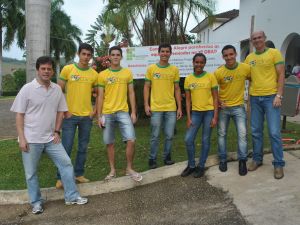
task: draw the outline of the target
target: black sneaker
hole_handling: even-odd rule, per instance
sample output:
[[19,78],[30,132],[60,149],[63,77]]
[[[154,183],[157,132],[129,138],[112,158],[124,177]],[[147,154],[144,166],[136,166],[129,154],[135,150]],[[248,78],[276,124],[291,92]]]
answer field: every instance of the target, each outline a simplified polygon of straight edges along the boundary
[[245,176],[246,175],[248,170],[246,164],[246,160],[239,160],[239,175],[241,176]]
[[165,165],[171,165],[175,163],[176,162],[170,159],[165,159],[164,162]]
[[164,162],[164,164],[167,165],[171,165],[175,163],[171,158],[171,154],[169,154],[165,157]]
[[192,167],[187,166],[181,174],[181,177],[185,177],[190,175],[191,174],[195,171],[195,168],[190,168]]
[[156,160],[152,159],[149,159],[149,169],[156,169],[157,167],[157,165]]
[[227,162],[220,162],[219,165],[219,170],[222,172],[226,172],[227,170]]
[[205,168],[197,166],[196,168],[195,166],[194,177],[195,178],[199,178],[203,176],[205,171]]

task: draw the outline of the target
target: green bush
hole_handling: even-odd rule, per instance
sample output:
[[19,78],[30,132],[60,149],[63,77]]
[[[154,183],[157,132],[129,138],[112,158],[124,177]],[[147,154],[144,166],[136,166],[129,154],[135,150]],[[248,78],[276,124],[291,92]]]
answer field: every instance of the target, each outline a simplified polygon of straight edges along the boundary
[[16,87],[16,91],[19,91],[22,87],[25,83],[26,85],[26,70],[24,69],[20,69],[16,70],[13,74],[14,80]]
[[3,92],[12,92],[16,91],[16,83],[15,83],[13,75],[9,74],[7,74],[2,77],[2,86]]

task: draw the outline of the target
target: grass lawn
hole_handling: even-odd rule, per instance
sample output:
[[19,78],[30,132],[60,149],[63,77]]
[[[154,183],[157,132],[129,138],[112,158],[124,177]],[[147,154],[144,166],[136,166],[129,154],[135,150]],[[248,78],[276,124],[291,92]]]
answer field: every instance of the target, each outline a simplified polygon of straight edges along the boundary
[[[10,190],[25,189],[26,186],[21,156],[16,140],[7,140],[5,141],[0,141],[0,157],[1,161],[0,166],[0,190]],[[85,176],[93,181],[102,180],[108,174],[109,170],[105,147],[102,142],[102,131],[95,124],[92,130],[90,143],[89,145]],[[135,158],[134,164],[137,171],[143,171],[148,170],[148,162],[149,142],[150,132],[149,119],[143,119],[145,120],[140,120],[136,126],[136,137],[137,135]],[[41,187],[50,187],[55,185],[56,179],[56,169],[53,163],[49,160],[47,156],[43,155],[42,159],[39,166],[39,179]],[[183,161],[187,160],[186,151],[184,141],[185,129],[185,118],[177,122],[177,132],[174,139],[172,157],[177,162]],[[125,144],[121,141],[119,132],[117,133],[116,150],[116,167],[118,176],[123,176],[125,173],[126,164],[125,155]],[[228,143],[228,151],[236,151],[236,134],[232,121],[230,124],[227,143]],[[289,137],[296,138],[300,132],[300,125],[296,125],[291,123],[287,123],[287,129],[296,131],[296,133],[288,134],[283,134],[283,137]],[[217,134],[215,128],[212,135],[210,154],[216,154],[217,150]],[[197,151],[196,155],[198,158],[201,142],[201,132],[199,132],[196,141]],[[159,154],[158,155],[158,164],[162,167],[162,141],[161,141]],[[75,142],[72,156],[73,160],[77,150],[77,139]],[[265,147],[269,147],[269,143],[267,135],[265,133]],[[252,149],[251,138],[249,138],[248,149]]]
[[17,96],[0,96],[0,100],[5,99],[13,99]]

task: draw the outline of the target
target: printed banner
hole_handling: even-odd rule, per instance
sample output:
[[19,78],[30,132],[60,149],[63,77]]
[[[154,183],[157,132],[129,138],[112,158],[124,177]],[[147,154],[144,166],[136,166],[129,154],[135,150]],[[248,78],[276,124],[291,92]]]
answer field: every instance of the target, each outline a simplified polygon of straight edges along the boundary
[[[221,52],[222,48],[229,43],[211,43],[209,44],[192,44],[172,45],[172,54],[170,58],[169,62],[179,68],[181,77],[185,77],[189,74],[193,72],[192,58],[195,54],[200,52],[204,54],[207,58],[207,62],[204,71],[212,72],[224,63]],[[123,48],[123,58],[121,62],[122,67],[126,67],[132,70],[135,79],[144,79],[147,67],[151,64],[158,63],[159,59],[158,50],[158,46],[145,46],[141,47],[135,47]],[[238,44],[232,44],[236,49],[239,55],[239,48]]]

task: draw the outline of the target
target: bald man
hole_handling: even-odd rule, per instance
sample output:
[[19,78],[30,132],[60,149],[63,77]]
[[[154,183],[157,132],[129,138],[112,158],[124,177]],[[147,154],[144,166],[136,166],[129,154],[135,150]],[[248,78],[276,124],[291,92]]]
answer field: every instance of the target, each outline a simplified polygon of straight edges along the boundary
[[284,61],[279,50],[271,48],[267,48],[265,44],[266,36],[263,31],[257,31],[252,33],[251,38],[255,51],[247,56],[245,63],[249,64],[251,68],[250,102],[251,106],[251,124],[253,147],[253,160],[248,166],[248,171],[253,171],[263,164],[263,137],[264,119],[266,117],[269,136],[274,160],[272,163],[274,167],[274,179],[282,179],[284,175],[283,169],[285,162],[283,158],[283,152],[280,127],[281,117],[280,108],[282,103],[285,72],[284,65]]

